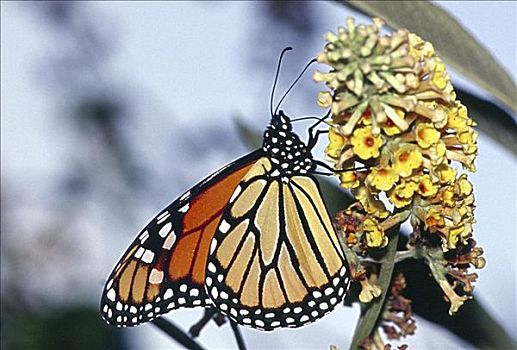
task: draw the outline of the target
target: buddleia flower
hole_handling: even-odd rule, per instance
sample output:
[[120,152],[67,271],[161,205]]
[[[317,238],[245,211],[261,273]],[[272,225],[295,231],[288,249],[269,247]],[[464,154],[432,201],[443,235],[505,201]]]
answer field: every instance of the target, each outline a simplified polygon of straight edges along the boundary
[[[416,239],[424,246],[438,250],[430,264],[439,261],[445,264],[446,258],[472,244],[474,217],[474,190],[465,171],[475,171],[474,161],[477,154],[477,133],[474,129],[476,123],[469,117],[467,108],[457,98],[444,62],[438,57],[432,44],[415,34],[403,29],[387,35],[381,33],[383,21],[375,17],[369,25],[357,24],[349,17],[345,26],[325,35],[326,44],[317,58],[318,62],[327,66],[328,70],[316,72],[313,77],[316,82],[325,84],[327,89],[319,93],[317,101],[321,107],[330,109],[329,143],[326,148],[326,158],[333,164],[342,187],[350,189],[357,201],[345,212],[350,217],[361,218],[353,234],[346,234],[346,240],[360,255],[383,248],[387,243],[386,229],[407,220],[412,224]],[[455,312],[466,297],[452,297],[453,288],[444,276],[454,272],[449,269],[434,276],[451,302],[451,312]]]

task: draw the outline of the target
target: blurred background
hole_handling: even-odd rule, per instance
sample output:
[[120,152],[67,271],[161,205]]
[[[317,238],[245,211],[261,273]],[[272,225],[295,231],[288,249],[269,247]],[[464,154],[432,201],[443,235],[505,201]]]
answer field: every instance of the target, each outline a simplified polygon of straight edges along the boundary
[[[249,150],[237,133],[236,119],[259,131],[269,122],[268,101],[278,54],[286,45],[295,48],[285,59],[277,91],[283,92],[307,62],[323,48],[323,33],[337,28],[351,14],[360,22],[369,23],[368,18],[340,4],[329,2],[10,2],[1,5],[1,349],[140,349],[179,347],[174,341],[151,324],[120,331],[104,324],[97,309],[104,282],[119,257],[140,229],[159,210],[205,176]],[[480,134],[477,173],[473,174],[477,204],[476,239],[483,248],[488,262],[476,286],[476,297],[509,334],[517,334],[516,297],[516,164],[514,154]],[[438,4],[451,12],[495,57],[500,64],[516,79],[516,2],[445,2]],[[317,323],[295,330],[279,330],[272,334],[242,328],[248,348],[326,348],[331,344],[348,347],[360,309],[341,307]],[[470,348],[466,343],[437,326],[417,317],[417,335],[402,341],[417,349]],[[282,108],[291,116],[322,115],[314,100],[322,86],[313,83],[309,72],[287,98]],[[211,322],[199,336],[199,343],[208,348],[236,348],[229,324],[219,327]],[[178,310],[165,316],[186,331],[202,314],[202,310]],[[452,70],[453,83],[487,100],[492,98]],[[313,154],[322,159],[323,142]],[[305,135],[306,125],[298,124],[300,135]]]

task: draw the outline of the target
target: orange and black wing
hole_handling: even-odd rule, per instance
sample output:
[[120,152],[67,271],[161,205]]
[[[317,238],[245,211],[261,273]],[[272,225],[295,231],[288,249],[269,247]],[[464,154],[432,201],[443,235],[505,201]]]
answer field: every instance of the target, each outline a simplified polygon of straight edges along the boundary
[[349,283],[349,276],[343,251],[339,243],[316,181],[311,175],[275,174],[268,157],[264,157],[256,162],[236,188],[223,215],[211,245],[205,284],[210,298],[217,308],[242,325],[264,330],[271,330],[278,327],[299,327],[323,317],[343,299]]
[[251,168],[262,155],[262,150],[257,150],[229,164],[203,180],[163,210],[142,230],[115,267],[104,288],[101,300],[101,312],[104,319],[110,324],[118,326],[134,326],[150,320],[171,310],[186,307],[206,306],[210,301],[206,294],[204,285],[206,265],[210,244],[215,233],[221,217],[236,187]]

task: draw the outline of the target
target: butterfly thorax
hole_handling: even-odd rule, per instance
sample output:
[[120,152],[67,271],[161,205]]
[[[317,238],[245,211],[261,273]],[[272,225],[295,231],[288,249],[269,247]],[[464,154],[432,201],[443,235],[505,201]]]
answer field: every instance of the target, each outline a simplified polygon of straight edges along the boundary
[[314,166],[311,151],[293,130],[290,120],[282,111],[272,117],[271,121],[264,134],[263,143],[263,150],[271,160],[272,166],[272,170],[271,175],[275,176],[284,175],[305,174],[313,170]]

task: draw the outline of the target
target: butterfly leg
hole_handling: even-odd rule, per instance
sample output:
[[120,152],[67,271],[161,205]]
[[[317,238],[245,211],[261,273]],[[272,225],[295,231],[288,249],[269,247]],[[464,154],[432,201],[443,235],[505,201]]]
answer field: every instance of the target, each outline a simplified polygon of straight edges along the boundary
[[320,118],[312,125],[308,128],[309,138],[308,137],[308,142],[307,144],[309,149],[311,149],[314,147],[318,140],[320,135],[323,134],[328,133],[328,130],[318,130],[314,131],[317,126],[330,116],[330,111]]
[[330,166],[324,162],[316,159],[312,161],[317,165],[322,167],[332,172],[331,173],[331,174],[315,172],[312,173],[323,175],[331,175],[335,173],[341,173],[350,171],[365,170],[369,169],[369,167],[364,167],[345,169],[335,169]]

